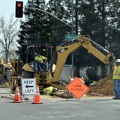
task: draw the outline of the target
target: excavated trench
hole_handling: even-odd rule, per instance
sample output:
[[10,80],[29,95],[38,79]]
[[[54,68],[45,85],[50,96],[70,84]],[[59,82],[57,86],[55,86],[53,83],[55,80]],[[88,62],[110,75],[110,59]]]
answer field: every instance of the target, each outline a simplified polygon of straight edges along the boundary
[[88,90],[87,95],[100,96],[113,96],[114,94],[114,88],[113,83],[112,74],[110,75],[109,76],[105,78],[100,80],[93,85],[89,87],[89,92]]

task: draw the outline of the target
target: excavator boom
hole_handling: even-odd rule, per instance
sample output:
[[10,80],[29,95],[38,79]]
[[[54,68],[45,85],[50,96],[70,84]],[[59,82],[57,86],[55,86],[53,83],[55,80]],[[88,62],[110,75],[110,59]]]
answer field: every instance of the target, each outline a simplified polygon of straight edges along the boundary
[[[57,55],[58,56],[57,60],[56,67],[55,71],[54,76],[51,82],[55,82],[58,81],[60,75],[63,67],[69,54],[73,52],[78,49],[78,48],[82,46],[83,47],[86,49],[87,49],[88,52],[92,54],[102,62],[105,64],[109,64],[113,61],[115,60],[115,55],[114,57],[113,53],[110,52],[105,49],[101,46],[99,44],[99,48],[105,51],[106,53],[107,51],[107,55],[105,55],[101,52],[95,47],[93,45],[91,42],[91,41],[88,37],[84,36],[78,35],[78,39],[77,40],[69,41],[56,47]],[[95,42],[94,43],[95,45]]]

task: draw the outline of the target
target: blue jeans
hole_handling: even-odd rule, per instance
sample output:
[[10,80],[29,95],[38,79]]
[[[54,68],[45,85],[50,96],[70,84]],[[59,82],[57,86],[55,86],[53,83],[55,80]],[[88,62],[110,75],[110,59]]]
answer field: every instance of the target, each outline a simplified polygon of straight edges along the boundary
[[42,71],[40,70],[46,71],[46,64],[45,63],[41,63],[37,61],[34,62],[35,70],[38,71]]
[[120,98],[120,80],[114,80],[114,88],[115,98]]
[[35,61],[34,64],[35,67],[33,68],[37,71],[40,71],[41,70],[41,66],[39,62],[37,61]]
[[46,64],[44,63],[40,63],[40,65],[44,72],[45,70],[46,72]]

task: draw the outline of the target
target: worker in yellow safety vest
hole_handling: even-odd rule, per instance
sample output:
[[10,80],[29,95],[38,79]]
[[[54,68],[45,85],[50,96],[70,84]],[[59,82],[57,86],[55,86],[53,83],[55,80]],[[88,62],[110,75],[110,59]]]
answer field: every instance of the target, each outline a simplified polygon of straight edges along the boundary
[[37,63],[37,67],[42,71],[42,70],[45,71],[46,69],[46,63],[44,62],[48,59],[46,57],[41,55],[41,54],[38,53],[36,57],[35,56],[35,60],[39,63]]
[[117,59],[116,61],[116,65],[113,69],[113,76],[114,84],[114,88],[115,98],[112,99],[120,99],[120,59]]
[[48,87],[43,90],[46,95],[52,95],[53,93],[53,92],[57,91],[57,88],[52,87],[54,86],[50,86]]

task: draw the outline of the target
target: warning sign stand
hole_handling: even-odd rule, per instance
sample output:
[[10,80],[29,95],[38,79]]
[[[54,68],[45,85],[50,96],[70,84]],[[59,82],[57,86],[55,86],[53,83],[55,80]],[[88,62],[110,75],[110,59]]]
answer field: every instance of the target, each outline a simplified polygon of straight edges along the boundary
[[70,82],[66,88],[72,93],[74,97],[78,99],[82,97],[89,89],[80,78],[76,77],[75,79],[74,77],[74,80]]

